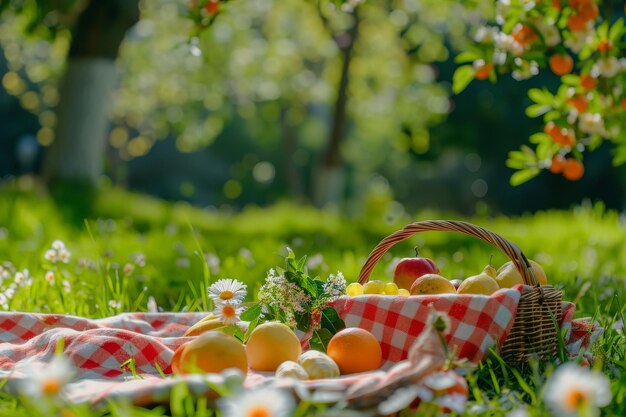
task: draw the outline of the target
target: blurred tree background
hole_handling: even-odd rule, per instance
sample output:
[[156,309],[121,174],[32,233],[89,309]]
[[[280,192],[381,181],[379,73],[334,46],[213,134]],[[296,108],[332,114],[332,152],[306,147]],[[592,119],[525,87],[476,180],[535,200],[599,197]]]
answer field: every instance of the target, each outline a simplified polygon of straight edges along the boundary
[[[520,146],[540,125],[524,115],[528,88],[557,82],[547,74],[522,82],[474,83],[460,96],[451,96],[452,51],[462,47],[475,27],[493,12],[494,1],[369,0],[358,5],[321,0],[234,0],[220,3],[220,13],[208,16],[202,0],[194,4],[181,1],[4,0],[0,31],[2,90],[0,97],[3,119],[0,129],[0,177],[37,173],[46,173],[49,180],[99,182],[101,172],[115,184],[173,200],[185,199],[197,205],[236,209],[249,204],[267,205],[288,198],[317,205],[340,204],[346,211],[379,210],[391,218],[426,207],[469,214],[494,211],[510,214],[571,205],[585,198],[605,201],[608,207],[623,209],[626,195],[624,170],[612,167],[608,148],[594,152],[586,162],[586,176],[577,184],[547,173],[515,189],[508,184],[511,171],[504,166],[507,152]],[[188,15],[195,6],[212,22],[209,28],[198,32]]]

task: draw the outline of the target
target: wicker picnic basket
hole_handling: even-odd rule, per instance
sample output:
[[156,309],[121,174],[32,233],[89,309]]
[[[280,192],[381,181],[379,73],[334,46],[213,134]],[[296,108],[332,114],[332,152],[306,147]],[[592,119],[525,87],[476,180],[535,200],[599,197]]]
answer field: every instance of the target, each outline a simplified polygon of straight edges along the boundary
[[434,231],[452,231],[464,233],[475,237],[487,242],[500,249],[506,256],[512,260],[524,279],[524,283],[513,325],[505,342],[500,348],[500,354],[504,360],[510,363],[520,363],[527,362],[531,357],[550,358],[556,356],[558,345],[558,328],[557,321],[562,311],[562,291],[549,285],[541,286],[533,273],[528,260],[518,246],[497,234],[475,225],[460,221],[436,220],[429,220],[412,223],[384,238],[370,253],[359,274],[359,281],[362,285],[367,282],[373,269],[381,258],[393,245],[410,237],[419,232]]

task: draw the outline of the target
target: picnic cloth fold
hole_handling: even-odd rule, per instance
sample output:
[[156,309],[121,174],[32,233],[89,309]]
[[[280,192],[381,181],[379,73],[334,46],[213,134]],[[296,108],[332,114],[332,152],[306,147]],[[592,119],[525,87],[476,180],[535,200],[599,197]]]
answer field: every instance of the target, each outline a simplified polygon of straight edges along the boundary
[[[21,379],[29,377],[19,373],[20,365],[30,361],[50,362],[58,344],[63,339],[64,353],[77,372],[76,379],[65,388],[68,401],[98,404],[109,399],[123,399],[138,405],[167,402],[174,387],[184,381],[192,393],[209,397],[215,395],[207,382],[218,383],[224,379],[222,375],[188,375],[163,378],[160,373],[171,374],[170,364],[175,348],[193,338],[182,336],[189,327],[204,317],[208,313],[125,313],[101,319],[88,319],[69,315],[5,312],[0,314],[0,379],[9,379],[2,389],[15,390]],[[430,305],[444,309],[455,323],[454,317],[463,317],[463,324],[452,325],[449,343],[458,343],[458,352],[469,357],[483,355],[491,344],[503,341],[511,325],[503,317],[514,316],[515,290],[503,290],[491,297],[424,297],[420,303],[403,303],[393,302],[397,297],[375,297],[374,305],[366,304],[359,297],[338,299],[335,305],[348,326],[358,325],[372,331],[381,340],[386,360],[390,363],[402,359],[400,349],[409,346],[424,326],[423,322],[414,322],[417,311]],[[566,351],[573,356],[588,348],[603,330],[589,320],[573,320],[575,305],[565,302],[560,324],[566,331]],[[311,383],[310,387],[346,386],[359,379],[381,378],[380,371]],[[277,382],[268,375],[249,373],[244,384],[248,387]],[[377,310],[385,308],[384,321],[378,322]],[[134,361],[135,377],[127,365],[130,358]],[[484,333],[480,343],[475,341],[474,333]],[[400,329],[398,333],[388,330],[395,326]],[[495,316],[485,317],[488,311],[494,312]]]

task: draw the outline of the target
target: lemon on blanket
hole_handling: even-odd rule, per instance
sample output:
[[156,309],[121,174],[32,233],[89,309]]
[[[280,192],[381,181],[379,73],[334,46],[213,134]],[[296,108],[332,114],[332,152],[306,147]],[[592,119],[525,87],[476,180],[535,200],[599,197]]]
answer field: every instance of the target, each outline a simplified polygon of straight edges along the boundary
[[248,339],[246,348],[249,362],[252,369],[259,371],[266,371],[275,372],[279,365],[286,361],[297,361],[301,353],[301,345],[299,340],[295,333],[284,323],[272,321],[261,324],[252,331]]
[[172,369],[174,373],[183,373],[181,374],[202,372],[213,373],[218,373],[226,369],[233,368],[239,369],[246,375],[248,368],[248,364],[246,350],[243,344],[233,336],[215,330],[211,330],[203,333],[190,342],[180,346],[175,352],[172,362]]

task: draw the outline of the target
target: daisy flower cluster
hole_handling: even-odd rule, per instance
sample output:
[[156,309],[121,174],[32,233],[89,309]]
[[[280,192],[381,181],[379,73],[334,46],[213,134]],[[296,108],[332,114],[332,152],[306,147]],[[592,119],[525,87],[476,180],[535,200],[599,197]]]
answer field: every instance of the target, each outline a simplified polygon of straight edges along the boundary
[[297,328],[296,313],[305,313],[312,301],[311,296],[305,292],[305,290],[293,282],[288,281],[283,273],[278,273],[272,268],[268,272],[264,285],[260,289],[258,297],[259,301],[265,308],[266,312],[273,312],[273,315],[279,317],[283,314],[283,321],[291,328]]
[[239,320],[241,314],[245,309],[242,304],[247,294],[247,286],[238,280],[228,278],[218,280],[209,287],[208,291],[208,295],[214,304],[214,314],[223,324],[228,325],[236,324]]
[[53,264],[60,262],[67,264],[69,262],[71,255],[70,251],[66,248],[64,243],[60,240],[54,240],[50,248],[45,252],[44,257],[45,259]]

